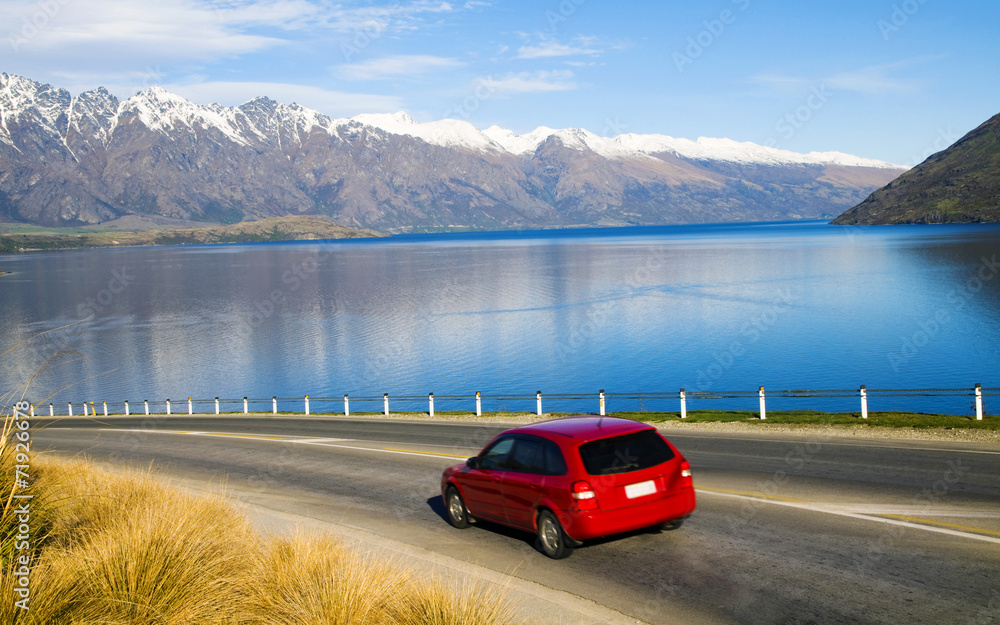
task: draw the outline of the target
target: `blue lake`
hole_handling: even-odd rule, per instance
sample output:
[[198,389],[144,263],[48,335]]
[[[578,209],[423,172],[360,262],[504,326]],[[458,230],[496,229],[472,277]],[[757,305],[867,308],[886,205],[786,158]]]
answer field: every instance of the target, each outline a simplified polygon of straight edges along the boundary
[[[534,400],[496,400],[499,395],[588,394],[588,400],[548,400],[545,410],[595,411],[597,390],[618,393],[776,389],[941,388],[1000,387],[1000,225],[840,227],[813,222],[401,236],[374,240],[75,250],[0,256],[0,340],[4,391],[28,387],[29,400],[55,403],[63,413],[67,402],[133,402],[216,398],[282,398],[362,396],[472,395],[481,390],[484,409],[534,410]],[[968,414],[971,402],[964,398],[879,398],[870,409],[907,408]],[[856,398],[773,399],[768,408],[859,410]],[[755,399],[692,405],[688,407],[757,407]],[[642,408],[678,410],[677,400],[649,399]],[[636,409],[640,403],[610,396],[608,410]],[[381,401],[351,406],[356,410],[381,411]],[[438,405],[438,409],[470,409],[470,402]],[[313,407],[327,412],[343,407],[332,403]],[[426,409],[426,402],[392,406]]]

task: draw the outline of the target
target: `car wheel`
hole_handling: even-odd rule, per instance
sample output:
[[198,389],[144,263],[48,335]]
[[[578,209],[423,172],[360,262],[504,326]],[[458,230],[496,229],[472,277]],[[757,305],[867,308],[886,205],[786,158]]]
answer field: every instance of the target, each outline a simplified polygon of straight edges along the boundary
[[546,509],[539,514],[537,526],[537,541],[539,549],[547,556],[554,559],[562,559],[572,554],[575,543],[566,534],[555,515]]
[[446,504],[448,517],[449,521],[455,528],[462,529],[469,527],[470,523],[470,519],[468,511],[461,496],[455,487],[449,487],[446,496]]

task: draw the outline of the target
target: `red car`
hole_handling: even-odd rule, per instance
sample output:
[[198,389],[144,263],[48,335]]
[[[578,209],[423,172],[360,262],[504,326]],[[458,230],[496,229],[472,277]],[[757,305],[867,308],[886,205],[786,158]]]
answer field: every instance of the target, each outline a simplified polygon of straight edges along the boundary
[[690,466],[681,453],[652,426],[620,418],[585,416],[550,420],[508,430],[495,437],[479,455],[443,471],[441,488],[450,524],[463,530],[473,520],[482,519],[537,533],[539,549],[552,558],[565,558],[584,540],[650,527],[679,525],[695,510],[695,497]]

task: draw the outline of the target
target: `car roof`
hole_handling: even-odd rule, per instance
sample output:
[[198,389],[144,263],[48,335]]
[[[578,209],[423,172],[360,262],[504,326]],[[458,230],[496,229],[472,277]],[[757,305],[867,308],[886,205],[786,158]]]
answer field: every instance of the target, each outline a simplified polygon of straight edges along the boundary
[[517,428],[511,432],[537,434],[546,433],[568,437],[583,442],[627,434],[645,430],[652,429],[652,425],[621,418],[592,415],[565,417],[531,424]]

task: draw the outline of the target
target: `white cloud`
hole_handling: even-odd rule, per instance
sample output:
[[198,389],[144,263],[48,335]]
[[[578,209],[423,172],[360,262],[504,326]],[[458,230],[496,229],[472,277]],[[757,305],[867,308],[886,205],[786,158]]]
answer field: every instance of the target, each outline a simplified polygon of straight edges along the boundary
[[441,69],[448,69],[465,66],[463,62],[453,59],[428,55],[398,55],[365,61],[360,63],[337,66],[333,71],[339,76],[346,79],[358,81],[363,80],[378,80],[388,77],[403,77],[421,74]]
[[889,94],[897,95],[911,93],[919,89],[920,84],[916,81],[892,77],[890,72],[897,67],[893,65],[883,65],[881,66],[871,66],[836,74],[826,79],[825,83],[833,89],[858,92],[876,95]]
[[908,95],[920,90],[925,84],[920,80],[901,77],[897,75],[903,70],[931,59],[930,57],[922,57],[889,64],[867,66],[817,78],[798,77],[779,74],[761,74],[751,77],[750,81],[763,86],[780,95],[794,95],[822,84],[833,91],[841,91],[861,93],[873,95]]
[[555,71],[545,71],[510,73],[499,77],[492,77],[488,82],[489,86],[497,93],[522,93],[568,91],[577,89],[578,85],[574,80],[574,73],[565,69]]
[[217,103],[227,106],[237,106],[259,96],[265,96],[285,104],[297,103],[302,106],[319,111],[331,117],[349,117],[362,113],[388,113],[405,109],[402,98],[395,96],[344,92],[325,89],[318,87],[285,83],[253,82],[226,82],[216,81],[187,84],[163,84],[163,88],[199,104]]
[[594,38],[578,37],[573,44],[566,44],[550,39],[544,39],[536,45],[525,45],[519,48],[516,58],[523,59],[530,59],[585,55],[594,56],[602,54],[603,50],[593,46]]
[[459,10],[447,2],[424,0],[380,6],[347,7],[322,0],[231,0],[217,3],[206,0],[159,0],[155,2],[128,0],[88,0],[84,2],[69,0],[0,0],[0,12],[9,28],[0,34],[11,41],[16,54],[52,58],[62,55],[99,61],[113,59],[145,59],[138,62],[175,63],[193,61],[206,62],[296,43],[289,31],[332,31],[341,33],[400,32],[419,28],[424,14],[441,14]]

